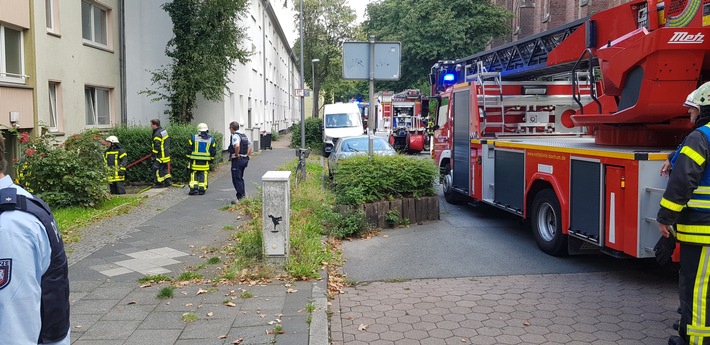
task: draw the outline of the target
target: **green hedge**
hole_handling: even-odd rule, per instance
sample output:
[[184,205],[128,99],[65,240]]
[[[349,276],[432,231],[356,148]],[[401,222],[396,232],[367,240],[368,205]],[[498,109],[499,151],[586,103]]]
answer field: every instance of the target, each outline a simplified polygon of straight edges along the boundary
[[[309,118],[305,120],[306,136],[306,147],[312,149],[312,153],[320,153],[323,149],[323,139],[321,125],[323,120],[319,118]],[[290,147],[295,148],[301,148],[301,126],[299,122],[291,127],[292,136],[291,139]]]
[[94,129],[70,136],[64,143],[60,144],[50,135],[31,137],[26,131],[19,134],[20,145],[22,152],[17,166],[18,170],[17,182],[22,185],[29,191],[41,198],[54,208],[69,206],[81,206],[92,207],[109,198],[106,166],[103,158],[104,146],[103,133]]
[[438,167],[429,159],[423,159],[415,157],[401,155],[391,156],[383,156],[375,155],[371,160],[366,156],[357,156],[345,159],[339,162],[333,177],[334,190],[337,204],[345,204],[356,205],[371,202],[390,200],[405,197],[419,197],[436,195],[434,185],[439,176]]
[[[187,156],[191,150],[188,144],[190,137],[197,133],[196,125],[175,124],[166,127],[170,140],[171,162],[171,173],[173,182],[189,182],[189,175],[186,169],[189,162]],[[119,126],[112,129],[108,135],[116,135],[127,154],[129,164],[151,154],[152,136],[152,129],[148,126]],[[151,159],[149,158],[127,169],[126,179],[127,183],[151,183],[154,177],[151,167]],[[217,144],[217,153],[213,165],[222,162],[222,145],[223,135],[219,132],[211,132]]]

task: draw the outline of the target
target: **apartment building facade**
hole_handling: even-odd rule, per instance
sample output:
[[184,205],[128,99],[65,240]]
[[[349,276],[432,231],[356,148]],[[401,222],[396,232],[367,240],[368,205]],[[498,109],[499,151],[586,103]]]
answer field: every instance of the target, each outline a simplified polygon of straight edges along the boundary
[[[90,128],[108,129],[117,124],[132,124],[147,125],[151,118],[160,118],[167,124],[166,103],[154,102],[140,92],[151,87],[149,72],[171,62],[165,55],[165,47],[172,34],[172,21],[160,6],[168,0],[0,0],[0,130],[6,139],[6,159],[11,163],[20,156],[17,132],[28,132],[33,135],[48,132],[61,142],[71,135]],[[198,100],[194,123],[206,122],[213,131],[227,132],[230,121],[238,121],[246,127],[254,140],[258,140],[260,131],[283,130],[300,120],[299,99],[294,94],[300,78],[295,58],[269,0],[251,0],[247,14],[239,23],[249,32],[243,46],[252,52],[251,61],[235,65],[222,102]]]
[[[250,0],[248,11],[238,24],[248,31],[242,47],[252,53],[247,63],[236,63],[229,77],[231,81],[227,84],[223,101],[214,102],[199,98],[194,113],[194,123],[205,122],[212,131],[227,133],[229,122],[238,121],[255,142],[259,140],[259,131],[285,130],[295,122],[300,121],[299,98],[295,97],[294,90],[300,83],[300,73],[297,66],[297,62],[273,8],[268,0]],[[139,1],[126,1],[125,13],[126,95],[127,123],[146,124],[152,118],[160,118],[162,122],[168,122],[168,116],[163,113],[168,107],[164,102],[154,102],[139,92],[151,87],[151,71],[171,62],[164,53],[167,42],[172,36],[172,22],[161,6],[166,0],[143,0]],[[230,136],[226,135],[221,147],[227,147]]]
[[19,155],[19,143],[16,135],[17,131],[39,134],[47,131],[61,141],[68,135],[90,128],[109,128],[120,121],[121,80],[119,70],[118,38],[119,34],[118,17],[119,0],[81,1],[39,0],[0,0],[0,129],[6,140],[6,158],[11,164]]

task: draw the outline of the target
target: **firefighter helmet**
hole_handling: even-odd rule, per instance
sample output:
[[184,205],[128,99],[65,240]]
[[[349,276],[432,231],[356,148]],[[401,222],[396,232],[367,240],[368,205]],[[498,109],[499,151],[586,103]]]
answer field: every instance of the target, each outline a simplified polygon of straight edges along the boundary
[[702,85],[695,91],[695,95],[693,99],[694,103],[701,107],[710,105],[710,82],[706,82],[706,83]]
[[690,108],[690,107],[698,109],[700,108],[698,104],[696,103],[694,99],[697,92],[697,90],[694,90],[688,95],[683,105]]
[[208,131],[208,127],[205,123],[201,123],[197,125],[197,130],[200,132],[204,132]]
[[117,137],[112,135],[112,136],[107,137],[106,141],[108,141],[110,143],[115,144],[119,143],[119,141]]

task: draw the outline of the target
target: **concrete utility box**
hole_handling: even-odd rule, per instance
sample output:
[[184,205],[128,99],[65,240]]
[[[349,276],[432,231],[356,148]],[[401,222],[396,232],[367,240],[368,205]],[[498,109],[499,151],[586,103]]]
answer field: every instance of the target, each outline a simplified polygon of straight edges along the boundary
[[262,211],[264,252],[268,261],[274,263],[284,263],[289,256],[290,230],[290,171],[269,171],[262,176]]

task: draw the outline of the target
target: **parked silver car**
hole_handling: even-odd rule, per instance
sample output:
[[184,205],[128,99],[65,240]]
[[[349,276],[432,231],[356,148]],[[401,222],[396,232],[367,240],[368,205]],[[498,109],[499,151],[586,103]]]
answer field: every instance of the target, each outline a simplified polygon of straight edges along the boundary
[[[341,138],[337,143],[334,150],[328,158],[328,171],[330,176],[332,176],[337,166],[339,160],[358,155],[368,155],[368,136],[366,135]],[[383,138],[374,136],[373,139],[373,153],[375,154],[388,156],[397,154],[393,147]]]

